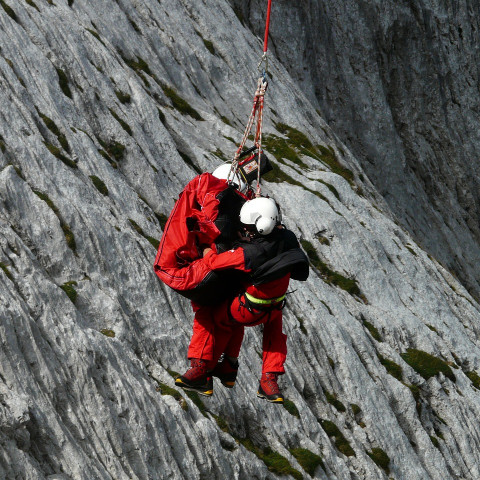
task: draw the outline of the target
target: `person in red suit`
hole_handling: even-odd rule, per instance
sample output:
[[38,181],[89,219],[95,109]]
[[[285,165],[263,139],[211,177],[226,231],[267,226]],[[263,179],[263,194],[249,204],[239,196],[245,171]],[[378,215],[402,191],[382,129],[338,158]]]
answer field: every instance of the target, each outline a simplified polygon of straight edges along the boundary
[[[213,333],[212,315],[214,307],[239,292],[241,288],[238,273],[233,270],[214,272],[202,259],[202,250],[207,247],[212,248],[217,252],[223,252],[229,249],[236,238],[239,227],[239,215],[242,205],[254,196],[249,184],[257,178],[258,167],[262,176],[272,168],[267,157],[262,153],[258,163],[258,154],[251,154],[251,148],[239,163],[238,169],[233,172],[230,164],[222,164],[212,173],[206,173],[199,175],[189,182],[181,193],[166,223],[154,263],[154,271],[160,280],[180,294],[191,300],[194,313],[193,330],[195,337],[203,340],[189,347],[188,358],[199,358],[205,355],[213,356],[210,339]],[[240,348],[238,342],[233,339],[225,348],[225,358],[229,359]],[[221,364],[220,375],[226,369],[227,362]]]
[[[262,374],[257,395],[273,403],[283,403],[284,399],[278,386],[277,377],[285,372],[284,367],[287,353],[286,336],[282,331],[282,312],[290,279],[306,280],[309,272],[308,260],[299,245],[295,235],[280,224],[280,215],[276,204],[271,198],[256,198],[245,203],[240,211],[241,237],[228,252],[218,253],[208,247],[204,251],[203,263],[212,271],[219,272],[233,269],[243,273],[243,290],[231,300],[227,300],[211,311],[210,323],[212,328],[209,336],[203,336],[194,330],[190,344],[188,356],[191,360],[191,368],[176,380],[176,385],[209,396],[213,394],[212,376],[218,377],[224,385],[230,388],[234,386],[238,365],[236,361],[240,350],[245,326],[264,324]],[[223,353],[223,362],[217,363]]]

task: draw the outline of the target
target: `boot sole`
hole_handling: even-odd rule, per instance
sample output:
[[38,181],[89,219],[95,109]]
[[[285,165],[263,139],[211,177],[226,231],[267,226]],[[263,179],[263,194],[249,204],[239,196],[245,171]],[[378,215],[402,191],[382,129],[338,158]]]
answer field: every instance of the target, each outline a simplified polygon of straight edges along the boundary
[[267,399],[269,398],[259,392],[257,392],[257,397],[260,398],[261,398],[269,402],[270,403],[283,404],[284,402],[284,398],[282,397],[280,397],[276,399]]
[[192,386],[190,386],[184,383],[179,379],[175,380],[175,385],[185,390],[192,391],[197,393],[201,395],[209,397],[213,395],[213,389],[202,389],[200,386],[199,388]]
[[235,381],[231,382],[225,381],[227,382],[221,382],[222,384],[225,388],[229,388],[230,389],[234,387],[235,383]]

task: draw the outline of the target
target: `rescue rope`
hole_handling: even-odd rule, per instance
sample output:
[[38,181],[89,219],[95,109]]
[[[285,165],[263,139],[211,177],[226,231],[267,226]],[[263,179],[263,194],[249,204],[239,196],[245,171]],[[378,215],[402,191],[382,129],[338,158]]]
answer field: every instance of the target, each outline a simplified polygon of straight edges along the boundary
[[241,155],[256,118],[257,120],[254,140],[254,144],[256,148],[257,160],[257,176],[256,197],[260,197],[260,192],[261,188],[260,181],[260,169],[261,161],[260,157],[262,152],[262,128],[263,120],[264,98],[266,90],[268,86],[267,74],[268,70],[268,58],[267,54],[268,46],[268,40],[270,20],[270,16],[272,0],[268,0],[263,52],[263,54],[257,68],[261,70],[262,63],[266,64],[262,74],[258,80],[254,98],[252,110],[248,120],[246,128],[239,146],[232,160],[232,164],[228,178],[233,179],[238,172],[239,162],[239,158]]
[[270,18],[271,6],[272,0],[268,0],[267,14],[266,19],[266,24],[264,40],[264,54],[266,54],[268,47],[268,36],[269,32]]

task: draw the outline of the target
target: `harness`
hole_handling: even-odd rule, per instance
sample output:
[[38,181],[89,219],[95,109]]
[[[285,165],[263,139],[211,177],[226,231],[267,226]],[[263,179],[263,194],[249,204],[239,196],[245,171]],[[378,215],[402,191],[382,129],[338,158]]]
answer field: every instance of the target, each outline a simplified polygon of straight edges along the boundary
[[256,305],[271,306],[274,304],[281,302],[286,299],[286,295],[285,294],[279,297],[275,298],[267,299],[263,299],[257,298],[247,292],[245,292],[245,296],[248,301]]
[[239,308],[245,308],[254,315],[258,315],[252,322],[248,323],[238,322],[232,315],[230,308],[227,309],[229,319],[234,325],[249,326],[254,326],[263,323],[263,319],[267,316],[270,316],[274,310],[282,310],[286,305],[286,294],[276,298],[266,299],[259,299],[245,292],[238,294]]
[[[238,299],[241,307],[247,308],[250,313],[254,313],[253,310],[266,313],[270,312],[274,310],[283,310],[286,305],[286,294],[276,298],[262,299],[255,297],[247,292],[239,293]],[[245,301],[242,301],[242,297],[243,297]]]

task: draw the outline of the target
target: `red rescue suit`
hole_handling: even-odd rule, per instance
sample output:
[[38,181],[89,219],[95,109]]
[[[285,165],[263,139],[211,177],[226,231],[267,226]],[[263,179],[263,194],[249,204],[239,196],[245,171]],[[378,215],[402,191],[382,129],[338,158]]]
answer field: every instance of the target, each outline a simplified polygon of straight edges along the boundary
[[[262,373],[271,372],[283,374],[287,351],[286,336],[282,331],[282,311],[274,304],[269,311],[258,310],[253,306],[247,307],[248,301],[243,292],[231,302],[226,301],[221,305],[204,312],[200,315],[196,312],[193,334],[188,351],[188,358],[201,358],[209,361],[208,369],[213,369],[222,353],[232,357],[238,357],[244,334],[244,327],[264,324],[263,339],[263,352]],[[205,263],[213,270],[220,270],[226,268],[234,268],[246,272],[244,250],[240,247],[234,250],[219,254],[210,251],[204,258]],[[276,280],[258,286],[246,285],[246,292],[258,299],[270,299],[284,296],[288,288],[290,275],[288,274]]]
[[[291,271],[295,279],[304,280],[308,277],[308,261],[303,253],[298,247],[298,243],[292,232],[285,230],[275,232],[269,237],[261,238],[224,253],[216,254],[212,251],[206,254],[203,261],[213,270],[236,269],[250,274],[250,283],[245,283],[245,292],[236,297],[232,302],[226,302],[202,316],[202,328],[194,328],[188,354],[188,358],[199,358],[209,361],[209,369],[213,368],[222,353],[238,358],[244,332],[244,327],[264,324],[263,345],[263,372],[284,373],[284,364],[287,352],[286,337],[282,332],[282,312],[283,300],[288,288]],[[254,272],[262,272],[257,277]]]
[[199,304],[206,305],[218,304],[228,296],[234,280],[228,276],[228,271],[223,275],[216,275],[200,257],[204,247],[218,248],[213,243],[217,240],[229,245],[233,240],[231,233],[241,207],[248,198],[233,187],[225,180],[216,178],[211,173],[204,173],[190,181],[180,195],[165,226],[154,264],[154,271],[163,282],[183,295]]

